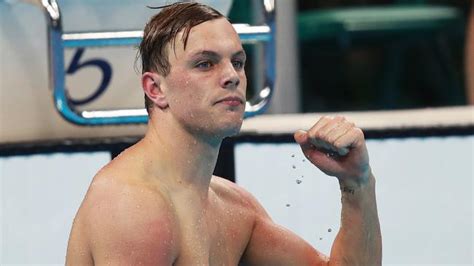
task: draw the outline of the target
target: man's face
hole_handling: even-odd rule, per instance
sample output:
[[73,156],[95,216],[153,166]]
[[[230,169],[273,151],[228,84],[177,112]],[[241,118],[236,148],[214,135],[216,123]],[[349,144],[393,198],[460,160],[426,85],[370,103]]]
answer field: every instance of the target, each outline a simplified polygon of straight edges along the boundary
[[230,23],[224,17],[202,23],[192,28],[189,34],[186,50],[182,41],[182,33],[177,35],[175,49],[168,44],[168,53],[170,65],[170,72],[163,80],[162,85],[166,89],[169,111],[178,122],[193,133],[223,137],[236,134],[240,129],[245,108],[245,96],[247,82],[244,67],[246,57],[239,37]]

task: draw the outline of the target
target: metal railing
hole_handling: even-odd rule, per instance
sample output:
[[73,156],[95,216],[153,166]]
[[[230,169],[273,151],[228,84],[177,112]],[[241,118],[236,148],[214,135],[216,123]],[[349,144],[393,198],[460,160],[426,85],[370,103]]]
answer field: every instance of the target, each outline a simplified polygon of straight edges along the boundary
[[[88,47],[121,46],[129,46],[138,45],[142,39],[143,31],[135,31],[95,32],[64,33],[62,27],[62,16],[57,0],[42,0],[41,4],[48,20],[49,62],[50,84],[53,90],[54,103],[57,110],[66,120],[79,125],[93,126],[98,125],[113,125],[146,123],[148,119],[146,109],[87,110],[81,111],[77,110],[69,98],[65,85],[66,73],[64,59],[65,49],[69,48]],[[245,111],[245,117],[250,117],[263,113],[267,108],[273,91],[275,80],[275,66],[273,58],[275,57],[275,7],[274,0],[262,0],[264,25],[233,24],[243,44],[251,44],[262,43],[264,47],[264,69],[261,74],[264,75],[264,83],[262,88],[256,91],[255,96],[246,102]]]

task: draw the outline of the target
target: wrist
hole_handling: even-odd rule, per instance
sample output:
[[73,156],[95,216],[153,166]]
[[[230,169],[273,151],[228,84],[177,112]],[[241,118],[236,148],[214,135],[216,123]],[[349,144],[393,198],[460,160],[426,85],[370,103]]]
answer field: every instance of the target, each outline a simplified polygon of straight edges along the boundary
[[340,182],[341,196],[341,201],[344,207],[348,207],[353,210],[361,211],[362,210],[369,210],[372,208],[367,208],[367,206],[371,206],[376,209],[375,193],[375,189],[376,181],[374,175],[370,174],[366,182],[362,183],[350,182]]
[[365,173],[361,175],[356,177],[346,178],[339,178],[339,183],[341,191],[342,192],[346,194],[354,194],[359,190],[363,189],[363,188],[372,185],[370,184],[375,184],[375,178],[372,173],[370,167],[369,167]]

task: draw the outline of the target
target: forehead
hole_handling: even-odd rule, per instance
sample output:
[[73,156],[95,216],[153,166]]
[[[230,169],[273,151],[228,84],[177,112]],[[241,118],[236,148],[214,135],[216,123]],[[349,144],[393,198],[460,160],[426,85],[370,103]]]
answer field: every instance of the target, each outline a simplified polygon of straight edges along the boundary
[[210,20],[193,27],[190,31],[187,42],[186,49],[184,49],[184,43],[180,40],[182,40],[183,31],[179,33],[176,39],[175,48],[175,53],[177,58],[184,55],[191,54],[200,51],[207,50],[214,51],[218,53],[233,53],[242,50],[242,45],[239,37],[232,25],[227,19],[223,18]]

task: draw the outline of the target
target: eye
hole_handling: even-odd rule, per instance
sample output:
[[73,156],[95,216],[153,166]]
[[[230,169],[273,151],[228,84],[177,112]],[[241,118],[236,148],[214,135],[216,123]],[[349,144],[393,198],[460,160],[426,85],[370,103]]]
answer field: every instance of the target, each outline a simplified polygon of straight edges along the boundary
[[202,62],[198,62],[196,65],[196,68],[202,69],[206,69],[212,67],[213,63],[212,65],[212,62],[208,61],[200,61]]
[[239,69],[239,70],[244,68],[245,63],[241,60],[235,60],[231,63],[233,64],[234,68]]

